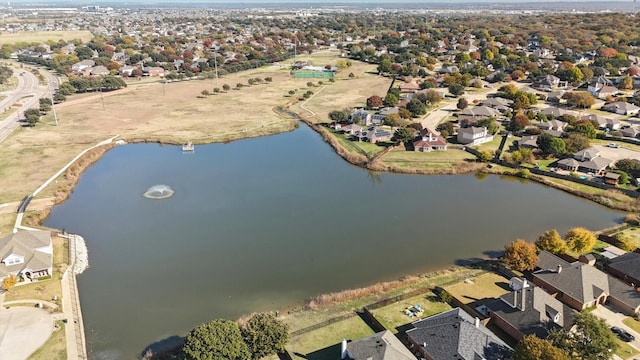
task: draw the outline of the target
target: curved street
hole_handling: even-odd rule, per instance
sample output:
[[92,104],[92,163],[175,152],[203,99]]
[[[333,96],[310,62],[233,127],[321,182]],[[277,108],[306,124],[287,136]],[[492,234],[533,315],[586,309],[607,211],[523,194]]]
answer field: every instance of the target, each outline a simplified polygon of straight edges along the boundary
[[[48,97],[50,91],[58,86],[57,77],[44,70],[40,69],[40,71],[47,80],[49,86],[39,84],[38,78],[27,69],[14,69],[14,74],[18,80],[18,84],[16,89],[0,93],[0,95],[6,96],[0,103],[0,110],[4,112],[10,112],[9,116],[0,122],[0,142],[4,141],[11,133],[12,131],[20,125],[19,121],[24,111],[30,108],[39,106],[39,99],[42,97]],[[18,108],[12,107],[17,103],[22,105]]]

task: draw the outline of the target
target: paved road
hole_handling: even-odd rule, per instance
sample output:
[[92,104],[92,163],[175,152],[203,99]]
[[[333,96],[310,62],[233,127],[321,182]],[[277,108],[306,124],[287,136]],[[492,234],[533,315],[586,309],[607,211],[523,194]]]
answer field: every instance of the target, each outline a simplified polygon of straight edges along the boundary
[[7,360],[21,360],[25,359],[36,350],[42,346],[50,336],[54,327],[54,316],[44,309],[40,309],[33,307],[10,307],[12,308],[0,310],[0,358]]
[[625,330],[637,338],[632,342],[627,343],[633,347],[640,352],[640,334],[635,331],[624,324],[623,321],[627,316],[619,312],[615,311],[611,308],[607,306],[598,305],[593,311],[592,313],[597,316],[605,320],[609,326],[616,326]]
[[[39,98],[48,96],[50,89],[57,88],[58,84],[58,78],[46,71],[40,70],[47,80],[50,86],[40,85],[37,77],[28,70],[20,69],[14,69],[14,73],[18,79],[18,85],[16,89],[2,93],[0,94],[7,97],[0,102],[0,110],[6,110],[12,112],[6,119],[0,122],[0,142],[4,141],[11,133],[16,128],[20,125],[19,116],[23,116],[24,111],[30,108],[39,107]],[[17,110],[10,107],[19,102],[23,104]]]

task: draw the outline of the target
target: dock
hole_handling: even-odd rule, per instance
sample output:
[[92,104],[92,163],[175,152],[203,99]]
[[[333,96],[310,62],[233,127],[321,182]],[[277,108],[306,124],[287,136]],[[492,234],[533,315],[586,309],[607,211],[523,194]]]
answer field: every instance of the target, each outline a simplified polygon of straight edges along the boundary
[[193,152],[195,151],[195,147],[193,143],[190,140],[187,144],[183,145],[182,146],[182,151],[185,152]]

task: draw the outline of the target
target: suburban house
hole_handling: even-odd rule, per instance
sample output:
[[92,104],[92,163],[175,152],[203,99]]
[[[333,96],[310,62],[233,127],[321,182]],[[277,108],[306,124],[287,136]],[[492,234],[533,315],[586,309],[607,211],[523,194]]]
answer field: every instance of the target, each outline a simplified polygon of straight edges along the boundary
[[388,330],[386,330],[356,341],[348,342],[344,339],[341,344],[341,360],[415,360],[416,358],[406,346],[392,333]]
[[110,71],[104,66],[100,65],[94,67],[89,70],[89,74],[92,76],[102,76],[109,75],[110,73]]
[[578,161],[578,165],[579,169],[585,172],[591,172],[597,175],[605,175],[607,169],[613,161],[611,160],[600,157],[600,152],[595,148],[591,147],[586,149],[581,150],[573,154],[573,158]]
[[476,106],[476,107],[464,109],[458,114],[458,118],[461,123],[477,123],[478,120],[499,116],[501,113],[497,110],[491,107],[485,106]]
[[640,111],[640,107],[626,102],[618,101],[602,106],[602,110],[622,115],[636,115]]
[[451,359],[466,360],[484,359],[489,360],[509,359],[513,350],[484,326],[478,318],[474,318],[459,307],[451,310],[416,321],[411,324],[412,328],[406,332],[412,351],[427,360],[447,360]]
[[518,148],[519,147],[523,147],[527,148],[536,149],[538,148],[537,139],[538,141],[538,135],[526,135],[521,137],[521,139],[517,141]]
[[546,133],[556,137],[560,137],[567,127],[568,123],[554,119],[549,121],[543,122],[537,126]]
[[447,150],[447,143],[445,139],[441,136],[426,128],[425,128],[420,131],[420,137],[413,142],[414,150],[422,152],[429,152],[435,150]]
[[640,137],[640,126],[633,126],[623,129],[620,130],[621,134],[626,137],[635,138]]
[[353,123],[366,126],[370,126],[372,124],[371,119],[371,113],[365,110],[361,109],[355,109],[350,115],[350,119]]
[[355,136],[359,137],[363,140],[373,143],[388,141],[392,138],[393,134],[392,132],[388,131],[376,126],[374,126],[360,132],[360,134]]
[[551,91],[556,88],[562,87],[566,87],[567,83],[562,81],[557,77],[553,75],[547,75],[537,79],[532,83],[532,87],[539,90],[546,91]]
[[598,124],[598,128],[603,129],[615,130],[619,130],[621,126],[620,120],[616,119],[607,118],[596,114],[589,114],[589,115],[581,117],[580,120],[587,120],[592,122],[596,122]]
[[620,174],[609,172],[605,172],[607,173],[603,176],[604,182],[605,184],[617,186],[619,182],[619,180],[621,176]]
[[553,91],[548,93],[546,97],[547,102],[559,104],[559,103],[563,102],[563,96],[566,92],[564,90],[560,90],[558,91]]
[[617,94],[618,90],[614,85],[612,81],[602,76],[601,76],[596,79],[592,80],[589,84],[587,90],[592,96],[603,99],[610,95]]
[[629,252],[611,259],[608,265],[608,272],[614,276],[620,279],[636,288],[640,286],[640,254],[635,252]]
[[164,69],[160,67],[144,67],[142,68],[143,76],[155,77],[157,76],[161,77],[164,77],[165,73]]
[[72,71],[77,72],[83,72],[86,70],[95,66],[95,62],[94,60],[86,59],[88,60],[83,60],[72,65]]
[[402,94],[403,93],[414,93],[420,90],[420,85],[414,82],[406,82],[401,84],[400,84],[399,88]]
[[461,128],[458,130],[457,139],[458,143],[466,145],[479,145],[493,140],[494,136],[490,134],[489,135],[486,127],[476,127],[472,126],[467,128]]
[[577,171],[580,165],[580,162],[579,162],[572,157],[568,158],[562,159],[557,162],[557,166],[561,169],[568,171],[573,172]]
[[486,106],[493,108],[503,113],[511,109],[511,105],[513,104],[513,100],[497,97],[493,97],[495,98],[490,98],[483,100],[479,101],[479,105]]
[[573,310],[563,304],[541,288],[536,286],[529,286],[503,295],[498,299],[486,304],[487,311],[493,322],[517,341],[528,335],[533,334],[540,338],[546,338],[550,329],[563,329],[570,330],[573,326]]
[[345,124],[337,124],[336,123],[335,128],[337,131],[341,131],[346,134],[351,135],[357,135],[362,131],[363,127],[359,125],[355,124],[343,125]]
[[556,107],[550,107],[543,109],[540,113],[548,117],[549,118],[557,118],[561,117],[565,115],[571,115],[575,114],[570,111]]
[[48,276],[52,275],[53,248],[50,231],[21,231],[0,239],[0,279],[3,279],[11,274],[31,280],[34,280],[44,276]]
[[632,316],[640,312],[640,293],[634,288],[592,266],[578,261],[570,263],[546,251],[541,251],[536,267],[540,270],[534,271],[532,280],[534,284],[543,288],[557,299],[574,309],[581,311],[587,308],[601,304],[607,303]]

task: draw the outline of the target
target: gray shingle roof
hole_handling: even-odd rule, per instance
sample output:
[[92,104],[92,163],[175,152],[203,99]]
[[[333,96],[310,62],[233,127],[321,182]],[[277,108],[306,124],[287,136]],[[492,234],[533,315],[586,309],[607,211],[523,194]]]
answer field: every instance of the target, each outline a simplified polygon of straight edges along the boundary
[[[491,302],[486,305],[489,310],[510,324],[524,335],[534,334],[541,338],[546,338],[550,329],[560,327],[567,329],[572,328],[573,316],[573,310],[566,306],[539,287],[532,286],[525,289],[504,294],[501,298]],[[557,321],[553,320],[556,315],[558,316]]]
[[366,338],[351,342],[347,344],[348,357],[353,360],[415,360],[415,356],[391,332],[387,330],[375,334]]
[[615,258],[611,260],[608,266],[613,269],[617,270],[620,272],[636,279],[640,279],[640,254],[634,252],[630,252]]
[[40,270],[52,268],[52,259],[51,236],[49,231],[21,231],[0,239],[0,260],[3,260],[12,254],[18,255],[24,257],[24,263],[6,266],[4,263],[0,263],[0,278],[4,278],[10,273],[18,273],[24,270]]
[[420,345],[429,356],[435,360],[446,359],[473,360],[480,358],[490,360],[509,359],[512,351],[508,346],[498,338],[482,324],[476,327],[474,318],[460,308],[456,308],[449,311],[432,316],[412,323],[414,329],[408,330],[407,335],[416,343]]

